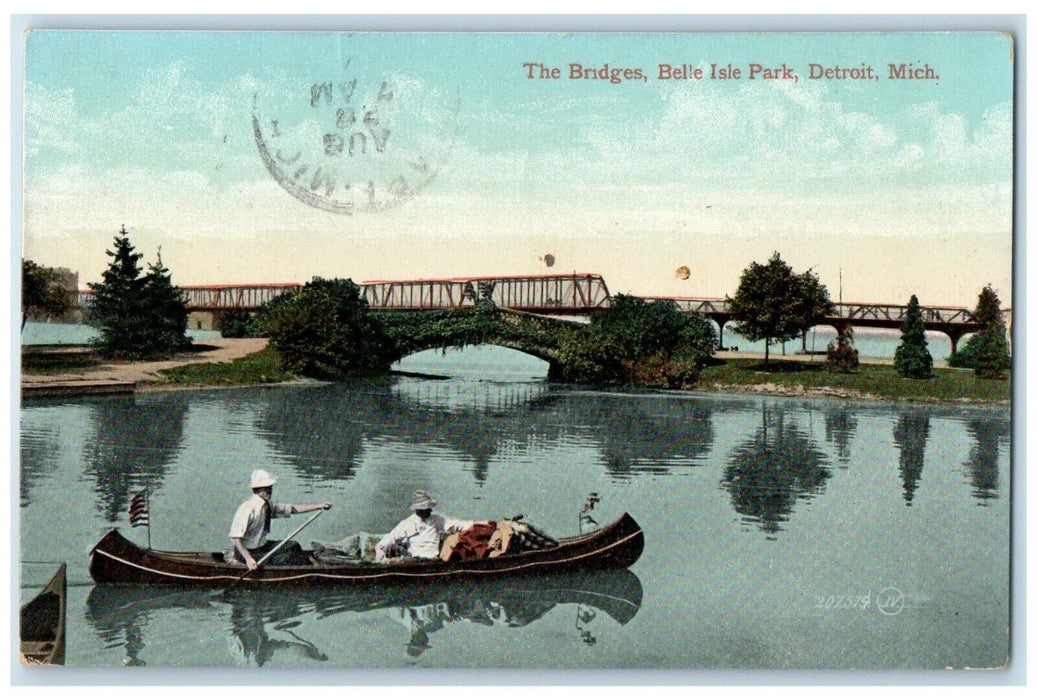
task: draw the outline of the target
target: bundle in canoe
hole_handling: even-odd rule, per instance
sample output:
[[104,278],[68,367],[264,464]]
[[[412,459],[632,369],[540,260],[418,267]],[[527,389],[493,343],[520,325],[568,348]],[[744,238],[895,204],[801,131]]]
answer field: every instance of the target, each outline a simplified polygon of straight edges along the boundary
[[452,563],[436,560],[416,560],[386,564],[361,562],[329,565],[318,563],[296,566],[265,566],[243,578],[244,567],[225,562],[219,552],[179,552],[144,549],[129,541],[116,530],[108,532],[91,551],[90,574],[97,583],[144,584],[213,587],[234,584],[256,587],[275,586],[343,586],[367,583],[397,583],[418,580],[430,581],[439,580],[480,579],[499,576],[571,572],[598,569],[628,568],[639,558],[644,546],[643,531],[630,515],[624,513],[619,519],[598,530],[584,535],[559,539],[555,546],[496,557]]
[[20,608],[20,654],[22,663],[26,665],[64,665],[65,658],[66,565],[63,563],[47,585],[31,600]]

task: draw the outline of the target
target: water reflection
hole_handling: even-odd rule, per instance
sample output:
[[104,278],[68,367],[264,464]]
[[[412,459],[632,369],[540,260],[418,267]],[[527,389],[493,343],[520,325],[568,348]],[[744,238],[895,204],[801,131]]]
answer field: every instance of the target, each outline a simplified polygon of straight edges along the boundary
[[[477,485],[484,483],[503,449],[514,450],[547,443],[580,442],[598,447],[606,472],[615,479],[626,479],[641,473],[669,473],[672,467],[698,460],[711,449],[714,436],[711,403],[653,395],[595,394],[556,389],[545,383],[438,382],[403,379],[390,388],[381,384],[340,384],[301,388],[272,395],[260,414],[258,432],[271,448],[297,467],[299,474],[312,479],[353,478],[372,442],[386,439],[419,447],[437,446],[462,455]],[[444,385],[443,396],[481,396],[479,401],[431,401],[426,399]],[[463,385],[475,385],[469,394]]]
[[850,445],[856,432],[858,423],[857,416],[853,408],[842,404],[828,406],[825,412],[825,440],[835,444],[837,455],[842,466],[846,467],[850,454]]
[[924,466],[925,451],[930,429],[929,412],[906,409],[898,418],[893,431],[893,442],[900,449],[899,470],[903,486],[903,497],[908,507],[912,504]]
[[566,420],[567,428],[598,445],[603,457],[607,473],[618,481],[645,474],[669,474],[675,466],[683,466],[700,461],[711,449],[714,441],[713,404],[691,400],[678,400],[655,394],[602,395],[570,395],[555,408]]
[[[24,508],[32,504],[32,495],[38,484],[59,469],[63,443],[73,432],[71,425],[62,425],[58,422],[42,421],[26,430],[24,419],[20,437],[21,457],[19,485],[20,507]],[[65,413],[67,423],[81,423],[82,407],[71,407],[41,402],[35,409],[39,412],[47,412],[57,414]]]
[[815,446],[810,434],[800,429],[793,414],[782,408],[764,405],[759,426],[752,437],[734,448],[725,467],[723,485],[730,494],[734,509],[748,522],[757,523],[762,530],[771,535],[781,530],[781,523],[787,521],[798,499],[811,497],[822,492],[831,472],[826,466],[826,458]]
[[[419,584],[393,587],[371,586],[353,590],[312,589],[258,590],[177,590],[161,587],[133,586],[94,586],[87,598],[87,621],[108,646],[125,646],[125,665],[147,665],[146,651],[150,650],[158,660],[169,659],[169,650],[158,648],[164,641],[161,637],[149,642],[149,630],[163,619],[175,620],[187,611],[204,611],[197,619],[212,620],[213,634],[226,634],[238,664],[262,666],[274,661],[282,665],[302,658],[322,663],[329,660],[328,653],[295,631],[306,617],[320,623],[339,614],[384,615],[401,624],[399,652],[404,656],[417,657],[432,645],[433,636],[450,625],[464,623],[507,629],[531,625],[559,606],[574,606],[573,634],[584,644],[593,645],[606,630],[600,624],[606,617],[624,626],[635,616],[642,602],[642,587],[638,577],[627,569],[576,574],[512,578],[492,582]],[[371,621],[361,620],[355,623],[355,634],[363,636]],[[338,623],[334,637],[351,634]]]
[[327,661],[329,657],[312,642],[303,638],[292,630],[301,623],[296,618],[301,610],[298,602],[282,595],[268,596],[257,596],[250,591],[227,593],[223,597],[230,600],[231,636],[231,649],[237,665],[262,667],[272,660],[276,654],[283,658],[292,655],[321,662]]
[[969,453],[969,460],[966,464],[971,477],[972,493],[979,501],[979,505],[986,505],[987,500],[998,498],[999,482],[999,441],[1010,437],[1011,427],[1009,421],[993,417],[971,418],[966,423],[966,430],[973,443]]
[[518,407],[531,403],[548,393],[548,384],[542,381],[532,382],[502,382],[459,380],[431,380],[417,381],[402,379],[394,384],[393,393],[401,402],[449,410],[471,410],[489,414],[505,414]]
[[95,482],[94,491],[101,502],[99,510],[107,522],[117,522],[125,511],[133,494],[145,487],[156,488],[160,486],[181,445],[188,408],[188,398],[179,393],[111,398],[91,404],[90,419],[95,435],[82,446],[86,476]]

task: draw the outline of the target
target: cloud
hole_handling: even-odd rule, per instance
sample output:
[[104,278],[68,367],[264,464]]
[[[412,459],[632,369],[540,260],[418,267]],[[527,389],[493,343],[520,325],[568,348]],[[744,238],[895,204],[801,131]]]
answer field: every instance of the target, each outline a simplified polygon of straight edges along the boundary
[[51,150],[60,154],[66,158],[77,158],[81,151],[80,141],[76,137],[75,126],[78,122],[73,91],[69,88],[52,90],[28,81],[24,88],[24,151],[27,158],[35,157],[45,150]]

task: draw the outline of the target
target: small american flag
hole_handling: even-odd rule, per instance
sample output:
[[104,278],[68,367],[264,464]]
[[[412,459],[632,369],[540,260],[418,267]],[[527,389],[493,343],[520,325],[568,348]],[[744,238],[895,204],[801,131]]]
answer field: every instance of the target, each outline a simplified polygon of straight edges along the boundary
[[129,510],[130,522],[133,527],[145,526],[149,526],[149,512],[147,490],[135,494],[130,503]]

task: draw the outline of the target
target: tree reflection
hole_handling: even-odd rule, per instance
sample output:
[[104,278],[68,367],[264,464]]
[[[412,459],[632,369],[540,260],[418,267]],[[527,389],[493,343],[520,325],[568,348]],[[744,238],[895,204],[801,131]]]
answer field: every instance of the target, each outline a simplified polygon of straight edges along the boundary
[[971,477],[972,493],[979,501],[980,505],[984,505],[987,500],[998,498],[999,484],[999,441],[1010,436],[1010,422],[1001,419],[984,417],[969,419],[966,424],[966,429],[974,443],[969,455],[969,461],[966,465]]
[[928,411],[917,411],[909,409],[900,415],[893,430],[894,444],[900,449],[899,470],[903,486],[903,497],[908,506],[912,504],[923,469],[925,456],[925,451],[930,429],[930,417]]
[[389,412],[380,410],[382,403],[375,394],[358,392],[356,400],[342,402],[342,385],[331,384],[294,390],[271,392],[261,412],[259,422],[260,434],[273,448],[295,466],[300,476],[311,479],[351,479],[360,461],[367,436],[378,431]]
[[836,445],[836,452],[843,466],[848,462],[850,454],[850,446],[857,429],[858,420],[855,411],[841,405],[828,408],[825,412],[825,440]]
[[93,405],[90,416],[96,436],[84,445],[85,470],[95,481],[94,490],[102,501],[99,510],[107,522],[116,522],[123,517],[133,494],[146,487],[154,489],[160,486],[181,445],[189,398],[179,391],[167,394],[113,398],[108,398]]
[[[571,392],[553,393],[547,384],[534,389],[520,383],[514,385],[482,383],[476,388],[442,386],[434,401],[428,397],[435,388],[401,390],[398,385],[342,383],[272,392],[259,420],[260,435],[304,477],[351,479],[362,461],[365,446],[376,440],[442,447],[464,456],[476,483],[484,483],[504,444],[510,450],[581,435],[599,443],[608,474],[619,480],[643,473],[669,473],[668,462],[684,463],[698,459],[710,449],[714,439],[711,404],[687,398],[671,399],[655,395],[633,396]],[[430,380],[423,384],[440,384]]]
[[734,449],[725,468],[723,485],[730,493],[734,509],[748,521],[757,523],[761,529],[770,534],[780,531],[781,525],[793,511],[796,500],[803,497],[808,498],[823,491],[825,483],[830,476],[823,453],[817,449],[810,438],[783,409],[764,406],[760,426],[751,438]]
[[34,401],[33,407],[22,406],[22,426],[20,436],[20,446],[21,452],[19,480],[20,494],[20,507],[24,508],[31,504],[33,494],[39,482],[45,479],[58,468],[56,457],[61,451],[63,427],[59,424],[42,419],[32,422],[32,429],[27,429],[28,418],[26,414],[30,411],[46,412],[48,404],[47,399]]
[[656,398],[608,397],[614,400],[604,407],[599,421],[588,421],[587,424],[597,426],[594,437],[601,442],[607,472],[615,479],[628,479],[640,474],[653,473],[668,474],[671,470],[667,463],[678,462],[687,464],[698,460],[711,449],[714,439],[711,405],[694,401],[667,401]]

